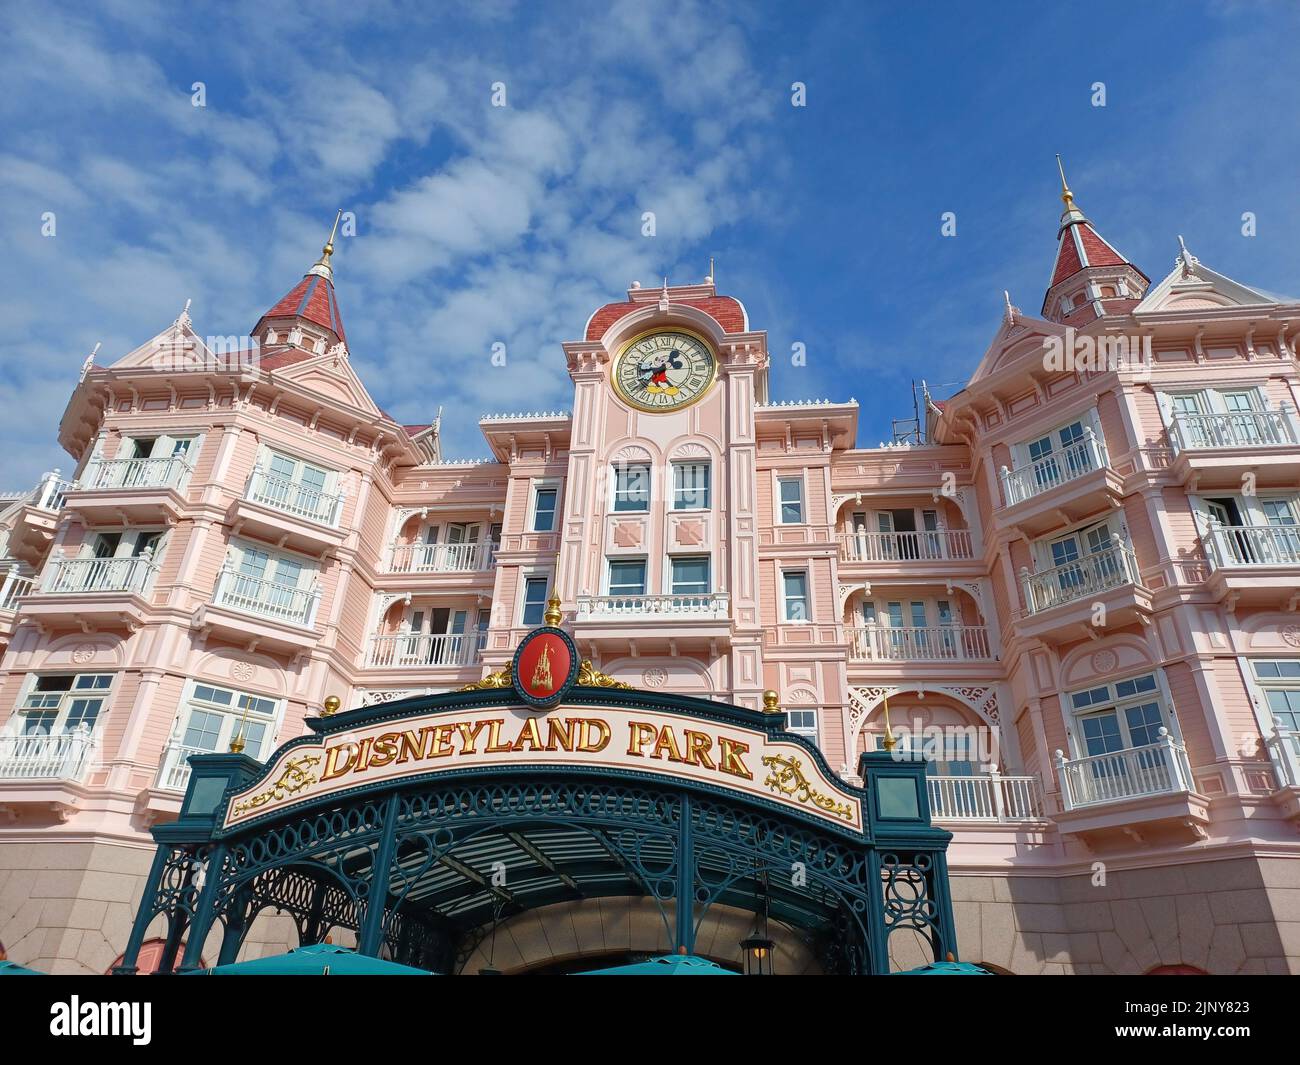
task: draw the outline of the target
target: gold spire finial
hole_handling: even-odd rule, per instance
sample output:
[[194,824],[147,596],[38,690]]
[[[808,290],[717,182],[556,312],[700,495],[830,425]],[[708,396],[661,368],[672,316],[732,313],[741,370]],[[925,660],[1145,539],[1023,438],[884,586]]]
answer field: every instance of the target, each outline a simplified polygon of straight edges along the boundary
[[547,606],[543,618],[545,625],[554,627],[559,625],[562,619],[561,602],[558,595],[552,594],[547,601]]
[[341,705],[341,701],[339,697],[335,695],[331,695],[324,700],[323,705],[322,716],[331,716],[338,712]]
[[1073,195],[1068,185],[1064,171],[1061,155],[1057,154],[1058,169],[1060,173],[1062,189],[1061,197],[1064,204],[1066,214],[1079,210],[1074,201]]
[[322,255],[313,266],[309,273],[318,273],[332,280],[332,268],[330,259],[335,249],[334,243],[342,213],[342,209],[338,209],[330,235],[322,249]]
[[888,701],[887,695],[884,699],[884,718],[885,732],[883,740],[883,749],[891,754],[897,745],[897,740],[892,731],[890,723]]
[[337,213],[328,239],[322,250],[323,255],[327,258],[334,252],[334,240],[336,236],[339,223],[341,219],[342,209],[338,209]]
[[245,742],[243,732],[242,722],[241,726],[232,739],[229,745],[229,753],[242,753],[245,748]]
[[775,690],[769,689],[763,692],[762,700],[763,704],[763,713],[772,714],[780,713],[781,709],[779,703],[779,694]]

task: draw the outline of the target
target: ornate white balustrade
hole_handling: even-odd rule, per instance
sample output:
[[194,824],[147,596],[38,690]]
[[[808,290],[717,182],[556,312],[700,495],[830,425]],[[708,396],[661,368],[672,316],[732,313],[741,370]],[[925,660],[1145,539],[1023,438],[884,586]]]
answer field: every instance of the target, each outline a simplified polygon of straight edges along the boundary
[[1185,749],[1174,741],[1165,727],[1159,729],[1159,739],[1155,744],[1067,760],[1059,749],[1055,754],[1063,801],[1066,810],[1141,797],[1190,791],[1192,779]]
[[1001,476],[1005,506],[1012,506],[1097,470],[1105,468],[1109,463],[1105,443],[1090,430],[1086,428],[1083,440],[1067,448],[1015,469],[1001,468]]
[[88,490],[111,489],[129,489],[184,488],[193,470],[193,466],[180,456],[153,458],[111,459],[93,459],[87,466],[77,487]]
[[443,544],[394,544],[390,548],[388,572],[403,573],[470,572],[493,569],[498,544],[490,542],[477,543]]
[[900,532],[874,532],[860,529],[840,537],[840,557],[842,561],[859,562],[894,562],[968,560],[974,557],[970,531],[962,529]]
[[988,661],[992,658],[986,626],[951,625],[923,627],[891,627],[880,625],[863,625],[851,629],[849,639],[851,660],[860,661]]
[[929,776],[927,782],[932,816],[934,820],[998,822],[1020,822],[1041,820],[1043,816],[1038,778],[1031,776],[1004,776],[997,772],[986,775],[964,776]]
[[1300,442],[1300,430],[1294,410],[1284,404],[1280,410],[1197,414],[1177,413],[1172,416],[1170,427],[1170,441],[1176,450],[1199,450],[1219,448],[1275,447],[1294,446]]
[[1274,734],[1268,741],[1270,756],[1278,776],[1279,783],[1285,787],[1300,787],[1300,732],[1284,729],[1280,726],[1275,726]]
[[148,594],[159,568],[152,558],[152,548],[146,548],[141,555],[132,557],[76,558],[57,556],[47,564],[39,589],[40,594],[134,593]]
[[1032,614],[1069,602],[1094,596],[1113,588],[1136,582],[1138,573],[1136,556],[1115,534],[1111,546],[1068,563],[1033,573],[1022,567],[1020,573],[1027,611]]
[[213,601],[216,605],[267,618],[307,627],[313,625],[320,593],[316,588],[306,589],[246,575],[226,565],[220,573]]
[[579,596],[577,600],[576,621],[589,621],[612,620],[619,621],[646,619],[725,620],[729,615],[729,597],[725,592],[697,594],[637,595],[623,596]]
[[17,562],[13,560],[0,574],[0,610],[16,610],[18,598],[32,593],[36,578],[20,573]]
[[405,668],[429,666],[465,666],[477,663],[485,634],[475,632],[460,634],[428,634],[412,633],[378,634],[371,637],[367,666],[375,668]]
[[58,511],[64,507],[66,493],[74,488],[73,482],[63,479],[59,470],[56,469],[45,474],[28,498],[31,505],[41,510]]
[[165,749],[157,780],[157,788],[164,790],[183,792],[187,787],[191,771],[188,759],[192,755],[209,754],[214,752],[206,749],[186,746],[173,741]]
[[249,500],[315,523],[337,528],[341,517],[344,496],[343,492],[329,493],[301,482],[288,480],[258,466],[251,473],[244,496]]
[[1300,565],[1300,526],[1225,526],[1211,520],[1205,542],[1207,552],[1215,567]]
[[74,731],[59,733],[35,733],[0,737],[0,779],[44,779],[81,781],[95,745],[95,735],[84,725]]

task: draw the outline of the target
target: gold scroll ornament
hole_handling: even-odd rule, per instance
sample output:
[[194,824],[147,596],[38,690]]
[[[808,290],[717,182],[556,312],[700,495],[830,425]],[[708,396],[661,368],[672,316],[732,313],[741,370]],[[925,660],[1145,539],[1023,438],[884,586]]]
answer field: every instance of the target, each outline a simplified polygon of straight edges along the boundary
[[288,762],[279,778],[267,789],[235,805],[231,813],[235,816],[257,809],[273,801],[279,801],[302,790],[317,780],[316,774],[310,770],[312,766],[319,764],[321,758],[316,755],[306,755]]
[[848,803],[823,794],[812,787],[803,773],[800,760],[795,757],[763,756],[762,763],[771,770],[764,783],[771,789],[803,803],[809,803],[851,822],[853,818],[852,808]]

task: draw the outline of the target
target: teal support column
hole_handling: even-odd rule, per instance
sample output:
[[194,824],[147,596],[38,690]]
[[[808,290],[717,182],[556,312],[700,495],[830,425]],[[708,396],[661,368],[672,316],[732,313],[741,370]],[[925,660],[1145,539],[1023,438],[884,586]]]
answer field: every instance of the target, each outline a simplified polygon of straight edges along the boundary
[[395,794],[386,803],[383,828],[375,852],[366,909],[358,942],[358,953],[370,956],[377,956],[381,941],[383,917],[388,896],[389,876],[394,856],[399,796]]
[[178,972],[184,973],[201,968],[202,953],[205,941],[215,917],[215,902],[217,893],[223,882],[225,861],[227,849],[225,843],[219,843],[213,849],[207,861],[205,877],[193,918],[190,923],[189,938]]
[[951,954],[954,961],[960,960],[957,944],[955,921],[946,856],[945,852],[939,852],[934,855],[933,873],[931,879],[930,889],[938,911],[938,923],[942,941],[936,948],[936,961],[946,960],[947,955]]
[[155,915],[150,902],[156,899],[160,890],[161,879],[171,848],[161,844],[156,850],[125,952],[121,963],[112,970],[114,975],[134,975],[138,972],[137,965],[138,958],[148,926]]
[[695,884],[695,862],[691,819],[692,813],[690,793],[683,792],[681,799],[678,850],[678,869],[676,899],[676,945],[678,953],[693,954],[695,939],[694,902]]
[[237,959],[239,949],[243,942],[248,925],[248,912],[251,900],[251,891],[244,889],[237,894],[231,912],[227,914],[217,965],[233,964]]

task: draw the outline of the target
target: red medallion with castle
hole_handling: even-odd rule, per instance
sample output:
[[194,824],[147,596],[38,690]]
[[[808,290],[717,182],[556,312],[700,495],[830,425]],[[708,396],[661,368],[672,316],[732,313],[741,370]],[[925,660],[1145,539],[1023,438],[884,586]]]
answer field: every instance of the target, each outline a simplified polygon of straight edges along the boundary
[[557,702],[576,677],[578,666],[576,650],[568,634],[558,628],[546,627],[534,631],[526,637],[517,650],[513,671],[515,687],[525,701],[535,706],[548,706]]

